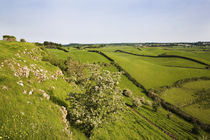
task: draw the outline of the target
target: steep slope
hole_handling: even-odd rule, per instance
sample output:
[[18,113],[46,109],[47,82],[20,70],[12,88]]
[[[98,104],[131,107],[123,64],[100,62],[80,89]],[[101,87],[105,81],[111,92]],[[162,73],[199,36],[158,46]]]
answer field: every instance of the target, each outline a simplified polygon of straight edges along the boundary
[[31,138],[42,139],[70,139],[72,134],[67,128],[68,128],[67,122],[65,118],[66,114],[65,107],[59,106],[57,101],[64,99],[66,96],[72,89],[64,79],[63,75],[60,69],[54,66],[47,62],[42,61],[42,56],[46,53],[38,47],[30,43],[24,43],[12,42],[0,41],[0,110],[0,138],[7,139],[11,138],[14,139],[27,139]]

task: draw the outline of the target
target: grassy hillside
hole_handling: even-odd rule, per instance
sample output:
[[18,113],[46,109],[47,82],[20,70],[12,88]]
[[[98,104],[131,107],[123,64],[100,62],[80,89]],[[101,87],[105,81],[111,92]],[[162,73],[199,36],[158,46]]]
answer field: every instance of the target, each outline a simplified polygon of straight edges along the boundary
[[65,122],[63,120],[63,115],[65,115],[61,107],[57,105],[57,103],[47,99],[50,94],[52,100],[54,96],[63,100],[70,90],[72,92],[72,87],[67,84],[63,79],[63,77],[58,68],[46,62],[41,61],[42,56],[46,53],[34,45],[29,43],[25,43],[11,42],[0,41],[0,86],[0,134],[1,138],[6,139],[31,139],[35,138],[42,139],[50,139],[54,138],[61,139],[71,139],[71,132],[67,131]]
[[[53,49],[45,49],[30,43],[24,43],[0,41],[0,112],[0,139],[75,139],[82,140],[91,139],[95,140],[102,139],[155,139],[197,139],[203,135],[210,135],[202,130],[200,136],[192,133],[193,125],[172,113],[170,120],[167,116],[169,112],[160,107],[157,113],[154,111],[151,105],[144,104],[140,107],[132,107],[133,103],[133,98],[143,98],[152,104],[153,102],[150,98],[146,96],[142,89],[137,87],[124,75],[121,76],[119,86],[121,90],[130,89],[132,93],[132,97],[126,97],[122,95],[122,102],[124,103],[123,110],[116,115],[117,120],[104,123],[98,128],[93,130],[89,138],[78,128],[67,120],[67,109],[69,114],[74,111],[68,108],[70,104],[66,99],[70,93],[77,93],[86,91],[73,82],[67,82],[67,78],[56,63],[66,64],[69,57],[75,61],[79,61],[83,64],[98,64],[101,70],[108,70],[115,73],[119,70],[107,59],[99,54],[73,48],[66,48],[70,52],[65,52],[61,50]],[[147,88],[158,88],[163,85],[167,85],[183,77],[187,77],[208,75],[210,71],[197,69],[189,71],[177,68],[170,68],[163,65],[170,65],[170,60],[166,63],[163,59],[153,60],[125,54],[111,52],[117,48],[106,47],[101,49],[103,50]],[[191,62],[181,62],[178,60],[171,60],[175,65],[184,65],[187,63],[189,67],[194,66],[202,69],[202,65]],[[169,101],[171,96],[167,97],[163,92],[162,97]],[[125,47],[126,50],[133,49],[132,47]],[[161,74],[166,74],[165,77],[161,78]],[[46,58],[53,59],[48,62]],[[168,79],[167,76],[173,77]]]

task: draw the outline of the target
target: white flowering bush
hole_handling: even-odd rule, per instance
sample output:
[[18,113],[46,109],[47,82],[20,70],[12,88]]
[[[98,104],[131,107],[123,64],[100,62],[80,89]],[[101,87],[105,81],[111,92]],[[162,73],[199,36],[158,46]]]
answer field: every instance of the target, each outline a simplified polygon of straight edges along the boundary
[[89,136],[90,136],[91,132],[94,128],[98,128],[102,123],[111,119],[111,120],[115,118],[117,112],[123,108],[123,103],[121,99],[121,92],[117,86],[119,83],[120,73],[110,73],[109,71],[105,71],[101,72],[92,71],[85,85],[84,84],[84,89],[86,89],[84,93],[71,93],[69,96],[68,100],[70,101],[69,112],[69,118],[73,124],[82,130]]
[[139,100],[141,101],[141,103],[145,104],[145,99],[143,95]]
[[142,102],[138,99],[140,98],[133,98],[133,105],[134,107],[138,107],[142,106]]

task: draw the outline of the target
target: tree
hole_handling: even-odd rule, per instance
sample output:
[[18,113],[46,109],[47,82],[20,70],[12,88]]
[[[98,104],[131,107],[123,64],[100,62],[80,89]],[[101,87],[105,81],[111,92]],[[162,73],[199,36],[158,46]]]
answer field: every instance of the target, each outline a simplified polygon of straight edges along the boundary
[[70,108],[69,114],[69,118],[73,125],[77,126],[79,128],[88,136],[90,136],[91,132],[94,128],[98,128],[104,122],[110,120],[115,119],[116,113],[123,108],[123,103],[121,99],[121,92],[117,86],[119,82],[120,74],[118,73],[111,73],[108,71],[101,72],[97,72],[93,71],[87,81],[89,81],[85,84],[84,89],[86,89],[84,93],[73,93],[69,94],[69,98],[68,99],[70,103],[69,110]]
[[156,97],[155,96],[152,106],[155,112],[157,112],[159,107],[160,107],[161,103],[160,98]]
[[140,98],[133,98],[133,105],[134,107],[138,107],[142,106],[142,104],[140,100],[138,99]]
[[20,39],[20,42],[26,42],[25,39],[21,38],[23,39]]

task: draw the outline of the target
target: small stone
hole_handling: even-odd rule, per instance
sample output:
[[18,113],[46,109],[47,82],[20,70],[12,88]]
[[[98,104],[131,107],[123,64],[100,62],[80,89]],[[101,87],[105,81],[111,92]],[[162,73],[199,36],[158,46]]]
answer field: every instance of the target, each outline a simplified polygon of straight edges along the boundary
[[33,93],[33,88],[30,92],[29,90],[29,95],[32,95]]
[[20,112],[22,116],[23,114],[24,116],[24,112]]
[[50,96],[48,94],[44,93],[43,95],[48,101],[50,98]]
[[23,81],[18,81],[17,84],[23,87],[24,86]]
[[50,95],[47,94],[44,90],[40,89],[38,90],[44,95],[42,96],[48,100],[50,99]]
[[33,104],[29,101],[27,101],[27,104]]
[[5,85],[1,87],[3,88],[1,89],[5,90],[9,90],[8,89]]
[[27,94],[27,90],[25,90],[24,89],[23,94]]

